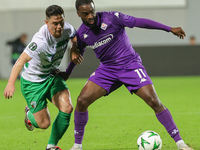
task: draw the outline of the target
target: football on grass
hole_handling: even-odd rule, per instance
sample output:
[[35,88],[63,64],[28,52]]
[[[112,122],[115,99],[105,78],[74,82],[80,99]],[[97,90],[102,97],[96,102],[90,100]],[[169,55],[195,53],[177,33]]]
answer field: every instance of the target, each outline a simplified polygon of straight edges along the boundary
[[154,131],[151,131],[149,130],[144,132],[138,137],[137,141],[138,149],[141,150],[161,150],[162,146],[162,141],[159,135],[159,134]]

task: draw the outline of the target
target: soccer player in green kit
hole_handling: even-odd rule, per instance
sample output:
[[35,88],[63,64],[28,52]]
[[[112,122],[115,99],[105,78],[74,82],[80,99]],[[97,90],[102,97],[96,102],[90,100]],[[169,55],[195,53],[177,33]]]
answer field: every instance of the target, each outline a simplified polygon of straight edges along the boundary
[[[25,124],[28,130],[32,131],[35,128],[47,129],[51,125],[50,115],[47,106],[47,99],[58,108],[59,112],[56,118],[53,123],[52,128],[51,134],[46,150],[58,150],[60,149],[57,145],[58,142],[62,137],[66,131],[69,125],[71,115],[73,108],[69,91],[65,81],[68,77],[65,72],[58,72],[57,68],[60,64],[68,45],[70,39],[72,43],[72,48],[76,46],[76,39],[75,34],[76,32],[73,26],[68,23],[64,21],[64,13],[63,9],[59,6],[55,5],[50,5],[46,10],[46,18],[45,23],[40,29],[33,37],[31,41],[27,46],[13,67],[6,87],[4,93],[6,99],[12,98],[15,91],[15,82],[18,76],[22,69],[21,88],[22,93],[26,100],[28,106],[26,106],[25,111],[26,114],[25,119]],[[83,57],[80,56],[80,62]],[[63,76],[65,73],[65,77]]]

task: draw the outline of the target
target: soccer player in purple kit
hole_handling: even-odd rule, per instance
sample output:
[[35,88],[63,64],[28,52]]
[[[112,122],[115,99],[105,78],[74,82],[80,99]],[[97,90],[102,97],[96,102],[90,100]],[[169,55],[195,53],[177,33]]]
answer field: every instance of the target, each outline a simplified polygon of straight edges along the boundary
[[185,37],[185,33],[181,27],[170,27],[152,20],[142,18],[138,18],[114,11],[112,12],[95,12],[95,8],[93,0],[76,0],[76,8],[78,16],[81,18],[83,23],[77,31],[77,43],[80,54],[74,51],[71,52],[71,58],[73,62],[70,63],[66,71],[69,75],[70,74],[77,61],[78,55],[83,55],[86,47],[87,46],[91,47],[100,61],[100,65],[96,70],[89,78],[87,83],[86,83],[77,99],[77,104],[75,110],[74,123],[75,121],[75,142],[71,150],[82,150],[82,143],[85,127],[88,121],[88,106],[101,97],[108,95],[124,84],[129,91],[129,92],[138,96],[146,102],[154,111],[158,120],[166,129],[169,134],[174,140],[179,150],[194,150],[187,146],[180,136],[179,131],[169,111],[162,103],[156,93],[154,86],[143,65],[140,57],[132,47],[125,30],[125,27],[133,28],[135,27],[161,30],[172,33],[182,39]]

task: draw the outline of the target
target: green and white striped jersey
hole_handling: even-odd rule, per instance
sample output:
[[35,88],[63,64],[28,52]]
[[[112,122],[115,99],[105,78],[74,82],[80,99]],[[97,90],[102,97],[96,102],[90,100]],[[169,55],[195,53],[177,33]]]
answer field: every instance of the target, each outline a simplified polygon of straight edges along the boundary
[[76,31],[73,27],[73,26],[66,22],[65,21],[64,28],[61,38],[54,38],[49,31],[47,26],[46,24],[41,27],[39,31],[33,37],[31,41],[27,46],[24,51],[26,53],[32,58],[29,62],[24,65],[24,68],[22,72],[22,77],[27,80],[33,82],[40,82],[45,80],[49,76],[51,71],[57,69],[60,64],[68,45],[69,40],[75,36]]

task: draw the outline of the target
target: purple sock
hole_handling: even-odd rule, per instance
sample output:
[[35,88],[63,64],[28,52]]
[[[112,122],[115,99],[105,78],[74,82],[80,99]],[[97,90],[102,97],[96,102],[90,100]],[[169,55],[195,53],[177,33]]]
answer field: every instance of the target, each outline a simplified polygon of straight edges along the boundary
[[157,118],[160,122],[166,129],[167,131],[170,135],[175,141],[176,142],[182,139],[180,136],[179,131],[175,123],[174,122],[174,121],[168,109],[165,109],[165,110],[157,114],[156,113]]
[[78,144],[82,144],[82,142],[84,134],[85,125],[87,124],[88,118],[88,111],[86,112],[81,112],[75,111],[74,119],[75,125],[74,133],[75,139],[75,143]]

